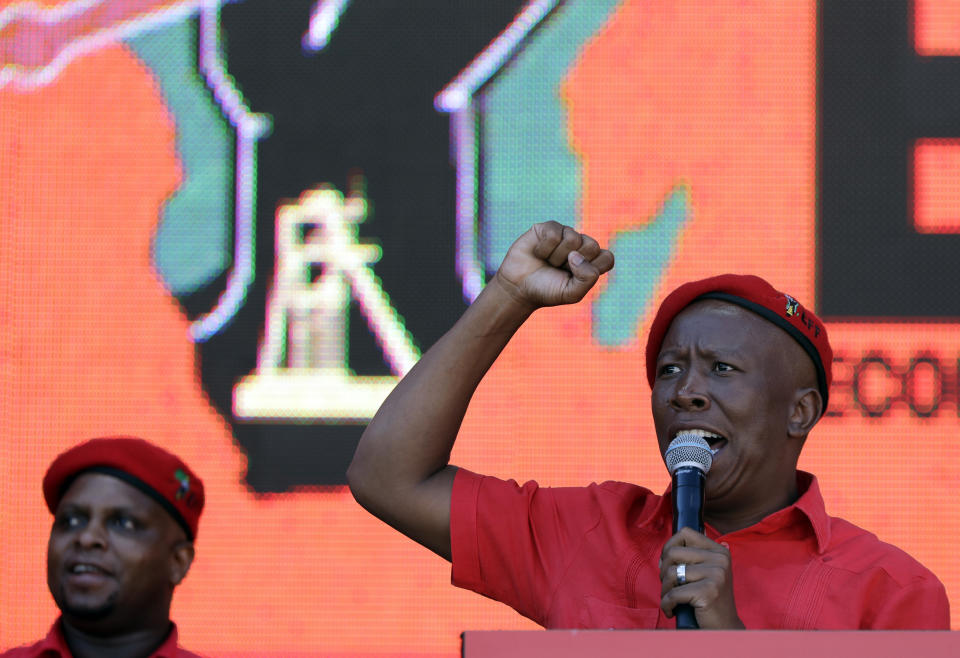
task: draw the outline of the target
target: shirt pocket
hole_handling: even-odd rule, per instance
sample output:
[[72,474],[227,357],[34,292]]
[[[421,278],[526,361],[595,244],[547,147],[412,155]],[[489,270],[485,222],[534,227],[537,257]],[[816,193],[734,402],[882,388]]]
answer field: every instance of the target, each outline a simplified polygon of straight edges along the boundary
[[587,596],[582,598],[582,606],[580,614],[580,628],[599,629],[656,629],[659,616],[659,608],[632,608],[614,604],[593,597]]

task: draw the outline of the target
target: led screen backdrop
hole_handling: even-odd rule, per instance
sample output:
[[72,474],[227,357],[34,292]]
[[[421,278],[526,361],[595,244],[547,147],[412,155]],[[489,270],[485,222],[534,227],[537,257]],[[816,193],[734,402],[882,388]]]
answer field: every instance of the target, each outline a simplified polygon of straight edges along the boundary
[[939,574],[952,598],[954,627],[960,624],[960,575],[949,539],[959,536],[960,291],[954,271],[960,230],[960,1],[877,2],[608,0],[453,2],[449,0],[191,1],[157,0],[0,1],[0,311],[3,317],[0,406],[0,647],[31,641],[43,634],[57,613],[45,589],[44,556],[50,520],[39,489],[45,467],[59,451],[87,437],[116,433],[142,435],[182,455],[204,479],[208,493],[193,569],[175,596],[173,612],[186,647],[212,655],[455,655],[463,629],[530,628],[513,610],[449,586],[449,565],[360,510],[344,486],[344,471],[364,425],[393,385],[478,293],[514,237],[534,222],[552,218],[578,226],[615,250],[617,267],[581,305],[537,312],[484,380],[464,424],[453,462],[480,472],[556,485],[620,478],[662,491],[668,481],[654,438],[641,354],[652,308],[679,283],[725,271],[758,273],[825,316],[837,357],[830,410],[808,441],[801,466],[818,474],[830,510],[903,547]]

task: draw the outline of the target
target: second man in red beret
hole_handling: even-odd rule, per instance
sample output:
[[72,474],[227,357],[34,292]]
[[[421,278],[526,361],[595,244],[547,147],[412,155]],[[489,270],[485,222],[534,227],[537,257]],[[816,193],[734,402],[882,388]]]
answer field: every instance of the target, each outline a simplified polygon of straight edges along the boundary
[[203,483],[180,458],[142,439],[126,437],[92,439],[59,455],[50,466],[42,484],[45,500],[54,517],[48,545],[47,566],[48,586],[61,614],[46,637],[33,645],[7,651],[2,658],[58,657],[63,658],[184,658],[196,655],[179,647],[177,628],[169,618],[173,592],[187,574],[194,558],[194,541],[204,503]]

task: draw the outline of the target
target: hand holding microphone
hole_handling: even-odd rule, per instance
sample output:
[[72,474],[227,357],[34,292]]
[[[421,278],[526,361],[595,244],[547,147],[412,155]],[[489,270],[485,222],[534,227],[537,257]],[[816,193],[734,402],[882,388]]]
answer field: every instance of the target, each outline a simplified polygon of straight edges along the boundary
[[715,628],[745,628],[737,615],[733,592],[730,550],[706,537],[703,533],[703,510],[705,477],[712,464],[712,453],[708,443],[696,433],[680,433],[670,444],[664,456],[672,476],[674,536],[665,544],[661,556],[661,607],[667,615],[677,617],[677,629]]

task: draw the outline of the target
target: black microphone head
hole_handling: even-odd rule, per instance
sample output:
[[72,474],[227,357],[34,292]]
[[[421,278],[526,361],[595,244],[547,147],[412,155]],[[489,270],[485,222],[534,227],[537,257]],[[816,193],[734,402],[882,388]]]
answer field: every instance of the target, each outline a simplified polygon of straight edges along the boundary
[[704,438],[696,434],[680,432],[671,442],[665,454],[666,465],[671,475],[682,466],[688,466],[700,469],[706,474],[712,465],[712,452],[708,443]]

